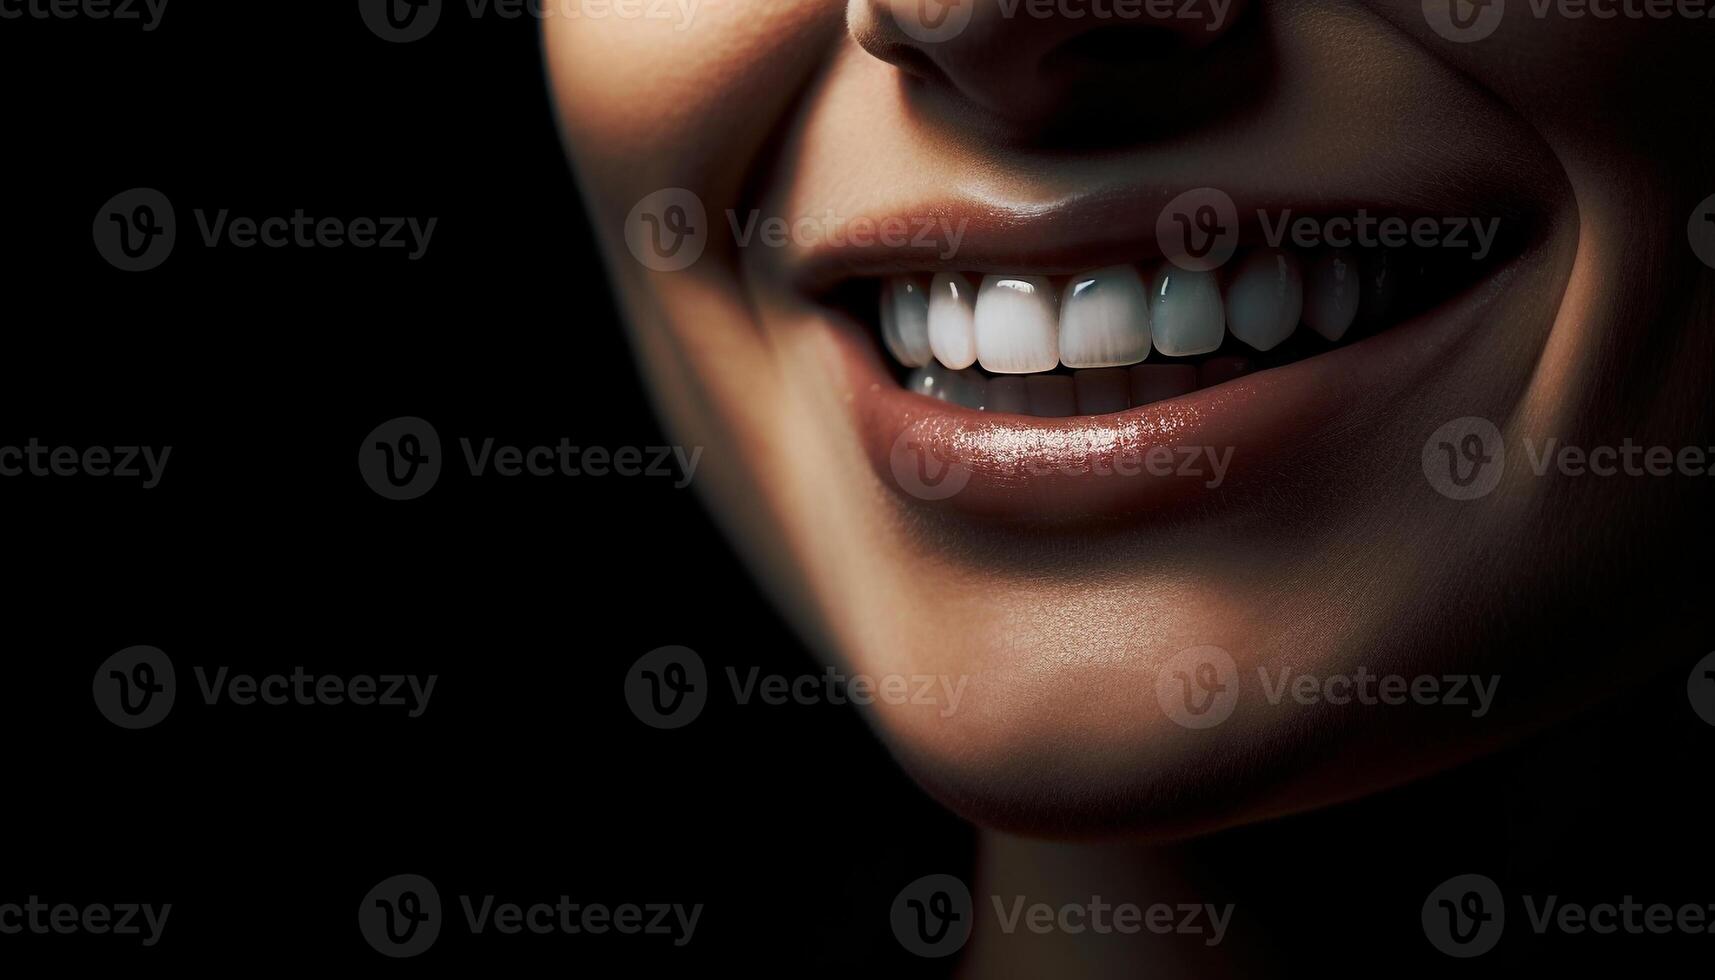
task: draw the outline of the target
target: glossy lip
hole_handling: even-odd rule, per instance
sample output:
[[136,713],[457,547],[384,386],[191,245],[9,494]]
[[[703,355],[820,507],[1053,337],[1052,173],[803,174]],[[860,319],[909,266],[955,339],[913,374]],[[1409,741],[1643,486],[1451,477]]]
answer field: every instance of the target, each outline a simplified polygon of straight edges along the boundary
[[830,323],[850,391],[853,420],[876,475],[906,503],[982,518],[1031,523],[1060,523],[1143,515],[1202,501],[1286,465],[1335,420],[1352,417],[1362,404],[1385,404],[1394,393],[1410,388],[1483,319],[1483,314],[1530,256],[1526,251],[1502,263],[1469,288],[1419,316],[1344,347],[1167,400],[1107,415],[1047,419],[981,412],[906,391],[891,376],[868,329],[844,319]]
[[1483,311],[1543,243],[1545,203],[1501,174],[1474,169],[1461,181],[1421,179],[1385,196],[1374,192],[1374,167],[1356,167],[1349,194],[1289,190],[1290,174],[1262,174],[1264,185],[1227,183],[1238,222],[1236,247],[1267,244],[1261,217],[1351,215],[1362,209],[1378,217],[1494,216],[1502,221],[1503,252],[1486,257],[1483,277],[1431,310],[1346,346],[1167,400],[1109,415],[1047,419],[979,412],[903,390],[884,364],[874,330],[834,311],[826,302],[839,286],[854,279],[929,272],[1056,275],[1161,259],[1156,222],[1183,189],[1165,185],[1161,176],[1108,175],[1067,193],[1030,201],[1002,200],[965,183],[934,199],[908,199],[884,187],[868,214],[907,216],[963,229],[956,255],[939,255],[933,242],[919,248],[831,241],[764,256],[760,271],[824,312],[842,366],[852,420],[876,474],[907,506],[1035,525],[1159,514],[1177,506],[1209,504],[1250,482],[1252,474],[1288,467],[1334,421],[1382,409],[1435,368],[1445,352],[1481,321]]

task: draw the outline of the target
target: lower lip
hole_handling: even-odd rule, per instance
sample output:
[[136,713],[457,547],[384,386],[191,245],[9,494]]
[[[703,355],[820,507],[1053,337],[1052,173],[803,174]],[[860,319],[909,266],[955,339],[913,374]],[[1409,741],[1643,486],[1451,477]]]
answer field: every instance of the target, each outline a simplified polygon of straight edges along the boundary
[[1383,407],[1435,365],[1439,355],[1475,325],[1512,270],[1506,267],[1437,309],[1346,347],[1178,397],[1109,415],[1045,419],[982,412],[908,392],[891,377],[867,332],[848,323],[835,330],[857,427],[875,473],[906,504],[1008,522],[1056,523],[1153,515],[1191,503],[1207,503],[1243,489],[1258,473],[1274,480],[1335,421],[1356,418],[1360,408]]

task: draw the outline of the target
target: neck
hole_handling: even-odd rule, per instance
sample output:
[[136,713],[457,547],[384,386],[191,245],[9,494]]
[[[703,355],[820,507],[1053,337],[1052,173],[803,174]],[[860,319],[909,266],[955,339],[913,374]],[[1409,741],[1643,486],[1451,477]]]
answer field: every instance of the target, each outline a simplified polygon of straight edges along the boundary
[[1189,846],[1067,843],[1031,840],[986,831],[980,839],[972,890],[974,925],[960,974],[970,980],[1064,975],[1070,966],[1079,977],[1217,977],[1240,974],[1235,951],[1244,944],[1243,927],[1217,884],[1196,873]]

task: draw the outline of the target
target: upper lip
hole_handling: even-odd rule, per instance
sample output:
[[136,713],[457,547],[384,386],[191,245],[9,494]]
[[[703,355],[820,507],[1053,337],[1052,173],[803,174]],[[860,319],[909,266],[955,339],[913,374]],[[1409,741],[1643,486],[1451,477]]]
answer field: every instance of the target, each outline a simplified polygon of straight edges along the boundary
[[[1366,213],[1375,218],[1497,221],[1506,241],[1522,242],[1537,223],[1535,206],[1491,177],[1474,173],[1468,181],[1437,183],[1435,195],[1390,196],[1350,194],[1337,200],[1321,192],[1298,194],[1217,184],[1100,186],[1041,200],[1002,199],[968,186],[952,197],[888,201],[867,212],[867,227],[909,230],[889,243],[876,234],[855,242],[850,234],[812,236],[812,240],[790,242],[779,257],[780,269],[795,289],[814,297],[849,279],[941,271],[1004,274],[1075,274],[1110,265],[1151,261],[1163,257],[1155,226],[1164,209],[1181,192],[1202,187],[1213,188],[1233,199],[1238,221],[1238,245],[1263,246],[1282,218],[1323,220]],[[857,216],[835,214],[826,226],[847,231],[856,226]]]

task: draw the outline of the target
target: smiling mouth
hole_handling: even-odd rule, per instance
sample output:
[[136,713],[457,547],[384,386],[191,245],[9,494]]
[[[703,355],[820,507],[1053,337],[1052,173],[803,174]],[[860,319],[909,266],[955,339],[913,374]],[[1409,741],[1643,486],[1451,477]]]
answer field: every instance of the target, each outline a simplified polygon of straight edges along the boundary
[[[826,321],[843,365],[846,400],[872,466],[910,505],[1008,521],[1059,523],[1161,513],[1180,505],[1241,498],[1263,476],[1325,449],[1332,432],[1350,439],[1354,422],[1395,417],[1394,407],[1447,366],[1523,270],[1537,268],[1540,224],[1497,219],[1492,250],[1441,247],[1278,248],[1242,227],[1233,257],[1211,271],[1189,271],[1164,259],[1116,263],[1124,245],[1020,248],[1016,236],[978,239],[965,271],[881,256],[867,269],[848,265],[809,293],[833,316]],[[1220,474],[1165,464],[1187,458],[1220,461]],[[1048,259],[1036,272],[1016,272],[1029,254]]]
[[1109,266],[1074,275],[1005,274],[947,271],[878,277],[847,283],[838,300],[860,322],[868,321],[900,388],[920,396],[981,412],[1042,418],[1109,415],[1169,400],[1324,354],[1373,336],[1437,305],[1480,278],[1496,258],[1441,248],[1299,248],[1258,246],[1241,249],[1216,270],[1185,269],[1165,260]]

